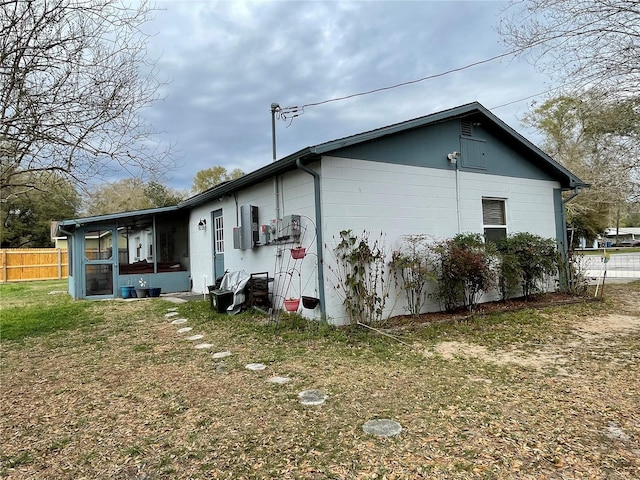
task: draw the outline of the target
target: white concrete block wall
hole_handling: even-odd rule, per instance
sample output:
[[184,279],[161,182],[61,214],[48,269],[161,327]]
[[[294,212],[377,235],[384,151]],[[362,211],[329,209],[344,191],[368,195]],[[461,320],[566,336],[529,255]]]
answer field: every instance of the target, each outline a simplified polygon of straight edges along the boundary
[[[332,250],[341,230],[351,229],[356,235],[368,230],[371,240],[379,239],[379,233],[383,232],[386,249],[390,252],[400,246],[404,235],[427,234],[435,240],[450,238],[459,233],[472,232],[483,233],[482,197],[506,198],[508,233],[526,231],[546,237],[555,237],[555,221],[553,199],[553,189],[559,186],[557,182],[497,176],[478,173],[458,172],[459,202],[456,201],[456,171],[451,171],[337,158],[324,158],[322,180],[323,220],[323,233],[326,245],[325,260],[335,268],[335,256]],[[327,317],[335,323],[346,323],[341,295],[327,284]],[[388,315],[406,314],[404,294],[392,289],[387,303]],[[458,202],[460,206],[460,231],[458,231],[457,206]],[[324,269],[330,284],[333,276],[329,268]],[[430,303],[427,310],[437,310],[438,306]]]
[[[460,205],[460,232],[482,232],[482,197],[506,198],[508,232],[526,231],[546,237],[555,237],[553,189],[559,187],[556,182],[487,175],[479,173],[458,172],[459,202],[456,202],[456,171],[432,169],[358,160],[327,157],[312,167],[321,172],[321,196],[322,202],[327,318],[334,323],[346,323],[341,295],[332,288],[336,281],[328,265],[336,266],[333,250],[341,230],[351,229],[356,235],[368,230],[371,240],[379,238],[382,231],[385,247],[389,252],[399,248],[405,235],[427,234],[435,240],[450,238],[458,233],[457,204]],[[280,215],[299,214],[306,232],[302,242],[310,254],[302,262],[292,262],[289,251],[293,244],[261,246],[250,250],[233,249],[233,228],[239,225],[240,205],[251,204],[259,207],[259,224],[268,224],[276,215],[273,181],[268,181],[230,197],[194,209],[191,213],[189,229],[193,291],[203,293],[206,284],[213,283],[212,211],[223,208],[225,239],[225,268],[231,271],[243,270],[249,273],[267,271],[279,281],[288,282],[287,272],[295,269],[291,290],[286,296],[318,296],[316,251],[314,225],[315,217],[313,177],[305,172],[295,170],[280,177]],[[406,314],[404,294],[391,289],[387,315]],[[207,219],[207,232],[198,231],[197,224],[202,217]],[[439,306],[431,304],[427,310],[436,310]]]
[[[203,278],[207,277],[207,284],[213,284],[213,252],[212,211],[223,208],[224,236],[225,249],[224,256],[226,270],[233,271],[243,270],[248,273],[269,272],[271,277],[276,276],[276,281],[291,279],[291,274],[275,275],[280,272],[295,269],[296,281],[291,292],[286,292],[286,296],[317,296],[317,271],[315,249],[315,227],[313,223],[315,215],[313,184],[313,177],[307,173],[296,170],[280,177],[280,217],[296,213],[302,216],[303,242],[312,255],[308,255],[303,261],[292,262],[289,250],[296,245],[292,243],[261,246],[252,249],[242,250],[233,248],[233,228],[240,225],[240,205],[250,204],[258,207],[259,224],[270,224],[271,220],[276,218],[276,205],[273,181],[268,181],[247,190],[238,193],[236,197],[226,197],[221,201],[214,201],[192,210],[189,223],[191,255],[191,269],[193,281],[193,291],[203,294],[205,284]],[[197,225],[201,218],[207,218],[207,233],[198,230]]]

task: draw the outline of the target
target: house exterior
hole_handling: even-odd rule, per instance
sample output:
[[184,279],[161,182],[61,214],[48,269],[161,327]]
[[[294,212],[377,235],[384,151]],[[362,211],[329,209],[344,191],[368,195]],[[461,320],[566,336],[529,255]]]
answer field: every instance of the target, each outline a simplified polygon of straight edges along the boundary
[[[561,252],[567,247],[563,192],[572,191],[576,193],[587,185],[512,129],[481,105],[475,102],[438,113],[303,149],[235,180],[220,185],[188,199],[175,207],[134,213],[153,226],[151,238],[162,248],[158,238],[160,227],[166,232],[165,219],[186,219],[172,226],[180,231],[183,255],[170,257],[189,273],[189,290],[202,293],[226,271],[268,272],[274,309],[281,309],[286,298],[312,297],[320,300],[317,308],[300,310],[307,316],[326,319],[337,324],[346,323],[346,317],[340,294],[335,288],[336,261],[333,251],[341,231],[382,233],[387,249],[398,249],[405,236],[425,234],[435,239],[450,238],[458,233],[477,232],[490,239],[521,231],[556,238]],[[127,219],[136,215],[63,221],[60,228],[73,237],[106,221],[114,232],[134,232]],[[404,314],[406,310],[399,295],[386,314]],[[304,258],[293,258],[290,252],[299,246],[305,248]],[[122,284],[123,277],[114,273],[114,284]],[[77,298],[89,296],[76,286]],[[156,259],[152,258],[155,274],[159,274]]]
[[640,242],[640,227],[609,227],[605,229],[603,246],[637,246]]

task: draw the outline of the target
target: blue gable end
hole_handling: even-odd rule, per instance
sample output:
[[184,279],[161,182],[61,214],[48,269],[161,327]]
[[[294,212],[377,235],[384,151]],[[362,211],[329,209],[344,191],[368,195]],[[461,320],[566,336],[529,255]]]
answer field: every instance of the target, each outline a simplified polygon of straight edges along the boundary
[[508,137],[500,135],[497,129],[485,128],[483,124],[475,119],[463,118],[430,124],[380,137],[334,150],[330,152],[331,156],[422,167],[449,170],[455,168],[447,158],[448,154],[455,151],[461,152],[458,166],[461,171],[472,171],[482,173],[540,180],[558,180],[555,176],[532,154]]

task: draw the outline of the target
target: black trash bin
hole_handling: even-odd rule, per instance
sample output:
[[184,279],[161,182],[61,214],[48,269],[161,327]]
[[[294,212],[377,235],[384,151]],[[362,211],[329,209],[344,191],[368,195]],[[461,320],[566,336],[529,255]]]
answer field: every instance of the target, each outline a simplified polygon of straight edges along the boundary
[[232,291],[224,290],[215,290],[211,291],[210,290],[211,308],[220,313],[225,313],[230,305],[232,305],[234,293]]

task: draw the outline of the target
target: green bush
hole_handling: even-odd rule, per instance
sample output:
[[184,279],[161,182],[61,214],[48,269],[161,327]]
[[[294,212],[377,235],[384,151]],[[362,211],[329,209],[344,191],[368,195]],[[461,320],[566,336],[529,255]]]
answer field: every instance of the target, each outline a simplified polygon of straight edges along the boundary
[[527,299],[532,295],[541,291],[545,278],[557,274],[560,259],[558,254],[555,239],[547,238],[525,232],[521,232],[509,236],[497,243],[497,249],[500,256],[499,278],[498,282],[503,299],[513,295],[519,285],[522,295]]
[[447,311],[451,311],[458,307],[463,306],[470,310],[474,310],[482,294],[495,286],[495,274],[494,270],[495,254],[493,244],[485,243],[481,234],[468,233],[457,235],[451,239],[435,243],[432,247],[437,283],[434,297]]

